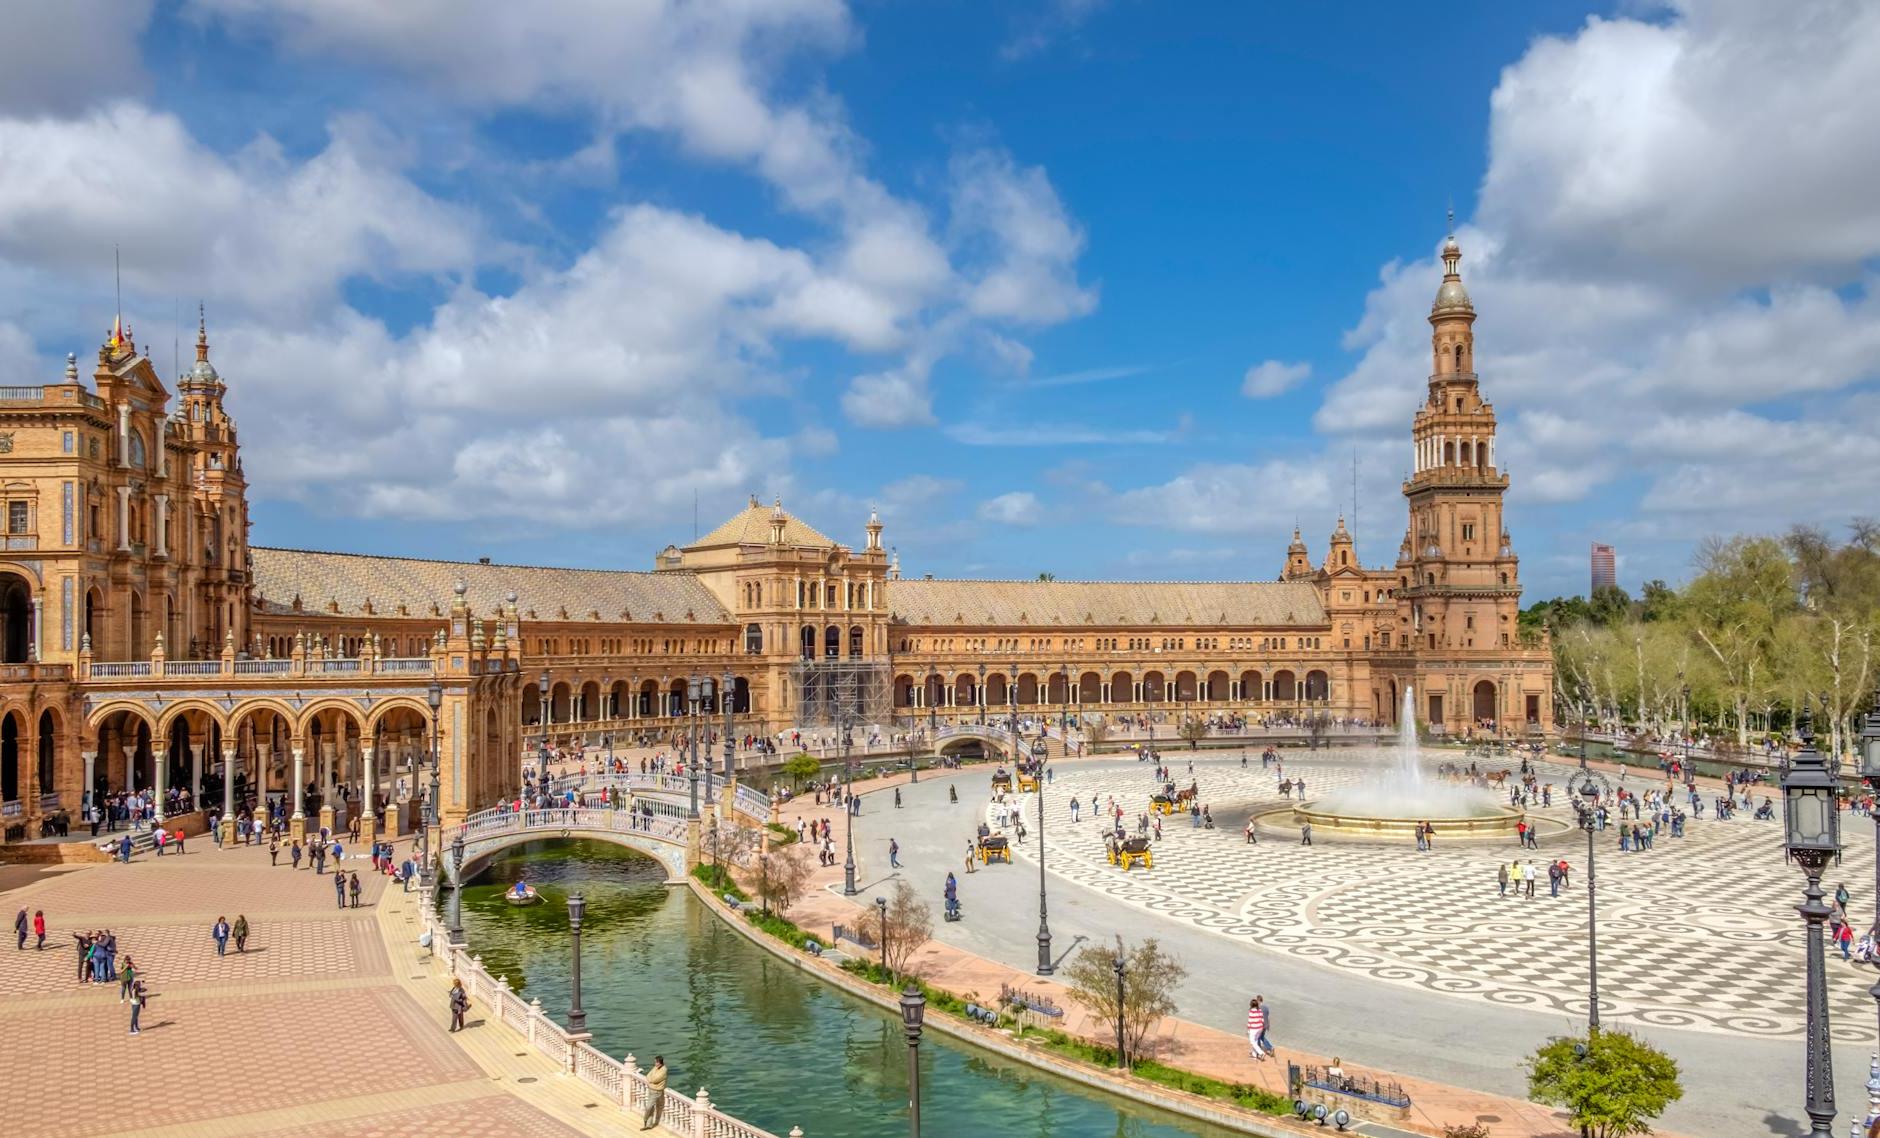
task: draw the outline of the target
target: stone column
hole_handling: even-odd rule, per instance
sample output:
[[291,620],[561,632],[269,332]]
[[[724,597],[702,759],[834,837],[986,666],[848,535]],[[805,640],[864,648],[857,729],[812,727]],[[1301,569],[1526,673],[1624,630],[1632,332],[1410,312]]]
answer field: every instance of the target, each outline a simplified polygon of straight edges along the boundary
[[119,500],[118,515],[118,547],[120,551],[128,551],[130,547],[129,512],[128,506],[131,489],[128,485],[116,488]]
[[362,741],[361,750],[363,769],[363,780],[361,806],[361,841],[369,846],[376,841],[378,828],[375,806],[377,799],[375,749],[371,743]]
[[81,804],[88,808],[94,804],[96,767],[97,752],[93,750],[81,751],[83,766],[83,783],[81,789]]
[[156,494],[154,498],[154,508],[155,538],[153,554],[160,557],[165,555],[167,550],[167,528],[168,494]]
[[290,822],[290,836],[293,841],[303,841],[305,834],[304,793],[305,789],[305,748],[296,740],[292,745],[293,767],[293,780],[292,791],[293,811]]
[[226,851],[234,848],[236,812],[235,789],[238,755],[237,748],[225,745],[223,749],[224,771],[224,802],[223,815],[220,825],[222,836],[222,848]]
[[200,744],[190,748],[190,779],[189,788],[193,805],[200,808],[202,804],[198,801],[202,791],[202,768],[203,748]]
[[125,779],[124,790],[129,791],[136,791],[134,762],[135,758],[136,746],[134,742],[120,746],[125,758]]
[[32,600],[32,628],[31,639],[32,661],[37,662],[43,659],[43,612],[44,600],[42,595],[35,594]]
[[337,744],[330,740],[323,740],[320,744],[320,779],[321,807],[319,815],[319,825],[331,833],[335,824],[335,813],[332,803],[334,795],[333,773]]
[[153,760],[154,781],[153,794],[154,818],[160,822],[165,816],[168,781],[168,762],[167,749],[163,744],[153,741],[151,745]]

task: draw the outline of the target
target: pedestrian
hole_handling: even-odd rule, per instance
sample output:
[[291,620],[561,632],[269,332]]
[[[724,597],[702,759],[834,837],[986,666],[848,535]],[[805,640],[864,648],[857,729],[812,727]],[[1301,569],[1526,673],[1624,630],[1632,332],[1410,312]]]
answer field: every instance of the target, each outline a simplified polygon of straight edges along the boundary
[[278,838],[270,836],[268,847],[271,866],[277,866],[280,849]]
[[1499,888],[1499,895],[1505,896],[1511,875],[1508,865],[1498,863],[1498,869],[1497,876]]
[[1276,1050],[1267,1037],[1269,1025],[1269,1014],[1261,995],[1255,995],[1250,1001],[1247,1026],[1250,1055],[1257,1060],[1263,1061],[1270,1055],[1276,1055]]
[[303,854],[303,848],[298,840],[292,842],[290,850],[290,861],[292,869],[298,870]]
[[1311,827],[1309,822],[1301,823],[1301,846],[1312,846]]
[[129,986],[130,1000],[130,1023],[129,1034],[134,1035],[140,1034],[140,1018],[141,1012],[147,1001],[147,987],[140,977],[131,981]]
[[464,1029],[464,1018],[470,1006],[470,999],[461,978],[454,979],[448,997],[451,1016],[450,1032],[455,1032]]
[[231,931],[230,926],[225,917],[219,916],[212,927],[212,937],[215,942],[217,955],[225,957],[227,944]]
[[244,915],[239,914],[232,928],[233,935],[238,953],[245,953],[245,944],[250,932],[249,925]]
[[351,901],[351,907],[358,908],[362,886],[359,874],[355,869],[350,876],[349,889]]
[[1562,875],[1561,864],[1557,861],[1550,863],[1548,874],[1550,884],[1550,896],[1558,897]]
[[1523,868],[1523,879],[1525,886],[1525,897],[1534,898],[1538,873],[1530,859]]
[[29,923],[27,909],[21,908],[16,915],[15,926],[17,937],[17,951],[23,951],[28,932]]
[[645,1076],[647,1086],[648,1100],[643,1114],[641,1130],[647,1130],[659,1125],[663,1108],[663,1097],[667,1086],[668,1074],[663,1055],[656,1055],[654,1063]]
[[891,868],[900,868],[900,864],[898,861],[898,854],[899,850],[898,841],[891,838],[889,848]]
[[343,910],[346,906],[346,876],[342,871],[335,875],[334,881],[336,892],[337,907]]

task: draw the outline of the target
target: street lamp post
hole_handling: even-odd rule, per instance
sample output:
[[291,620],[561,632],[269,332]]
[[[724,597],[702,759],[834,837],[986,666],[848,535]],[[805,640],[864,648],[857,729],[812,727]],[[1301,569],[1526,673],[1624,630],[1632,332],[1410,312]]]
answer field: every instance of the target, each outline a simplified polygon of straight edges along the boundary
[[[693,758],[695,762],[700,761],[699,747],[697,742],[705,715],[706,704],[715,697],[714,682],[710,676],[699,677],[700,693],[700,701],[694,711],[696,721],[694,732]],[[705,783],[705,798],[708,804],[714,800],[714,776],[707,743],[702,764]]]
[[1831,1127],[1835,1114],[1829,1015],[1825,975],[1823,925],[1832,910],[1824,903],[1820,880],[1829,858],[1838,858],[1840,850],[1838,809],[1835,801],[1836,779],[1815,749],[1808,708],[1803,708],[1800,720],[1801,749],[1787,765],[1782,779],[1785,813],[1785,841],[1788,857],[1800,865],[1806,877],[1805,902],[1796,908],[1806,923],[1807,1029],[1805,1076],[1805,1110],[1811,1121],[1810,1138],[1832,1138]]
[[432,839],[437,816],[437,802],[441,788],[439,769],[439,717],[443,696],[442,685],[434,679],[427,691],[427,700],[431,714],[431,766],[429,791],[419,813],[421,848],[420,860],[421,888],[433,880],[432,862],[434,858]]
[[538,677],[538,690],[542,736],[539,755],[538,797],[547,793],[551,712],[549,693],[550,685],[550,673],[544,669]]
[[1067,665],[1060,665],[1059,673],[1062,683],[1060,706],[1060,737],[1067,742],[1068,728],[1068,707],[1070,699],[1070,679]]
[[723,779],[728,785],[734,776],[736,743],[734,736],[733,722],[735,687],[735,678],[732,672],[728,670],[723,674],[720,696],[724,735],[723,746]]
[[937,709],[934,701],[939,691],[939,676],[937,671],[934,667],[930,666],[926,679],[927,683],[924,695],[928,702],[929,718],[929,738],[933,737],[937,731]]
[[454,877],[449,918],[449,933],[451,945],[457,945],[464,943],[461,915],[461,900],[464,887],[465,841],[463,833],[460,829],[452,843]]
[[688,731],[687,769],[690,785],[690,798],[689,819],[696,820],[700,817],[697,760],[697,731],[696,714],[700,697],[701,684],[698,675],[693,675],[688,678],[686,686],[686,711]]
[[877,930],[880,942],[878,947],[880,952],[882,969],[884,977],[889,975],[888,956],[888,941],[887,908],[888,903],[884,897],[878,896],[875,900],[878,916]]
[[976,701],[978,705],[978,720],[981,725],[985,724],[986,719],[985,715],[987,702],[986,695],[986,686],[987,666],[982,662],[978,667],[978,673],[979,681],[976,690]]
[[1117,1017],[1116,1022],[1116,1052],[1118,1069],[1127,1071],[1129,1066],[1127,1059],[1125,1041],[1125,969],[1123,944],[1119,935],[1116,953],[1113,962],[1113,969],[1116,986]]
[[844,807],[845,819],[844,896],[854,896],[858,892],[855,877],[856,867],[853,855],[853,820],[856,810],[854,799],[851,747],[852,743],[852,722],[846,709],[838,718],[838,728],[841,738],[845,783]]
[[1688,684],[1681,686],[1682,709],[1681,716],[1681,733],[1683,737],[1683,758],[1684,780],[1688,789],[1694,789],[1695,781],[1695,774],[1691,758],[1691,733],[1689,729],[1690,703],[1691,690]]
[[571,1003],[568,1015],[568,1027],[571,1032],[585,1032],[585,1014],[581,998],[581,939],[582,923],[585,911],[585,899],[579,891],[569,895],[567,902],[570,926],[572,965]]
[[918,1050],[924,1017],[925,999],[917,985],[910,980],[902,992],[900,1003],[908,1053],[910,1138],[920,1138],[920,1098]]

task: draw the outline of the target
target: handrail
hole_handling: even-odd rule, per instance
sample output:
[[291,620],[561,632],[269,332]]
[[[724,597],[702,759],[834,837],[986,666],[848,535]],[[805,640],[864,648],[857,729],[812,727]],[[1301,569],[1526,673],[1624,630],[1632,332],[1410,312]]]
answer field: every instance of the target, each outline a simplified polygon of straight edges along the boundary
[[[492,978],[467,944],[446,945],[445,953],[450,975],[462,980],[472,1000],[486,1000],[494,1017],[516,1030],[533,1050],[553,1060],[561,1070],[594,1088],[623,1113],[637,1119],[650,1100],[651,1088],[630,1052],[624,1060],[616,1060],[592,1046],[586,1034],[573,1035],[544,1012],[539,998],[525,1001],[509,987],[506,977]],[[710,1138],[780,1138],[775,1134],[727,1114],[712,1104],[704,1088],[693,1098],[669,1087],[663,1092],[662,1125],[674,1133]],[[434,944],[447,940],[445,930],[429,905],[420,905],[421,919]],[[788,1138],[803,1138],[801,1127],[793,1127]]]

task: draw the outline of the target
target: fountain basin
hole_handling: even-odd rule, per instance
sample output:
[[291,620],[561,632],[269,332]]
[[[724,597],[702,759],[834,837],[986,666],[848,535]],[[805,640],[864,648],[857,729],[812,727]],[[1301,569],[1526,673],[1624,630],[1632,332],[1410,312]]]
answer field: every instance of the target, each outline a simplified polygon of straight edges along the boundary
[[[1263,816],[1262,822],[1277,822],[1289,816],[1293,827],[1309,823],[1313,828],[1315,838],[1321,834],[1344,838],[1365,838],[1414,844],[1417,825],[1426,822],[1432,827],[1437,841],[1456,840],[1515,839],[1517,826],[1525,817],[1532,826],[1548,822],[1511,807],[1495,807],[1492,812],[1446,817],[1438,815],[1408,816],[1368,816],[1325,809],[1321,801],[1315,800]],[[1552,823],[1546,829],[1564,829],[1564,824]]]

